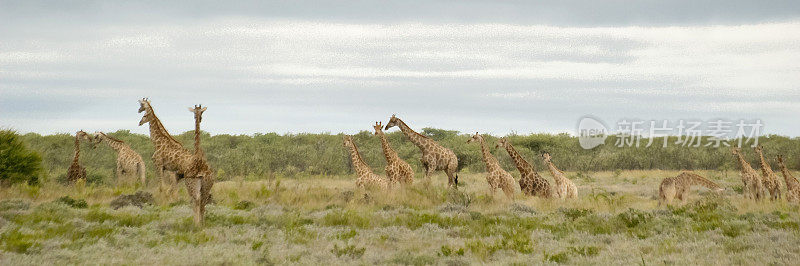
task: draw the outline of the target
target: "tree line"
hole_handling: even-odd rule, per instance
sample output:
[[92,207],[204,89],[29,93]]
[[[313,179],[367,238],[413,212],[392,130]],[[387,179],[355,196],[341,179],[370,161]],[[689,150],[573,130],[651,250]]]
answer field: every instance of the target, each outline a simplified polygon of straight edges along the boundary
[[[211,135],[203,131],[201,139],[208,160],[217,173],[217,180],[226,180],[236,177],[255,179],[276,177],[299,178],[324,175],[337,176],[353,174],[348,151],[342,146],[342,134],[280,134],[272,133],[248,135]],[[686,147],[676,144],[678,137],[670,137],[666,148],[662,147],[663,138],[654,139],[651,147],[644,147],[648,140],[644,138],[640,147],[616,147],[616,136],[609,136],[604,145],[588,150],[581,148],[577,137],[566,134],[531,134],[507,136],[516,149],[541,172],[547,172],[540,155],[544,152],[550,152],[554,163],[563,170],[580,172],[659,169],[666,170],[734,170],[738,168],[729,147]],[[73,145],[74,135],[65,134],[43,135],[29,133],[18,137],[24,144],[40,156],[42,171],[38,171],[38,180],[62,180],[73,157]],[[470,135],[456,131],[431,128],[424,128],[420,132],[454,151],[459,160],[459,169],[463,172],[484,172],[484,167],[479,145],[465,143]],[[94,149],[89,143],[82,143],[81,161],[89,174],[89,182],[100,183],[113,182],[116,155],[112,149],[99,143]],[[763,145],[769,161],[775,164],[777,155],[785,155],[789,168],[800,169],[800,138],[772,135],[759,138],[759,143]],[[370,131],[363,131],[353,136],[363,157],[376,173],[382,173],[385,162],[379,138]],[[131,133],[127,129],[107,134],[124,141],[140,154],[147,164],[148,178],[154,177],[151,159],[153,148],[148,135]],[[386,132],[387,138],[397,153],[412,166],[417,173],[421,173],[420,151],[400,131]],[[498,136],[484,135],[494,154],[505,169],[511,172],[517,170],[505,150],[494,148]],[[174,136],[188,149],[193,150],[193,130]],[[757,168],[757,158],[748,144],[743,150],[749,161]]]

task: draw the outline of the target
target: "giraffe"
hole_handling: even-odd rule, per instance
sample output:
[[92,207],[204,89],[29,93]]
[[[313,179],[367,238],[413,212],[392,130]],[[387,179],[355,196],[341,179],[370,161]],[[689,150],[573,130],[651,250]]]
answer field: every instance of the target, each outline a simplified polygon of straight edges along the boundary
[[[176,197],[176,191],[177,181],[184,177],[186,172],[190,169],[194,162],[194,154],[183,147],[181,143],[171,136],[156,115],[148,99],[144,98],[138,101],[140,104],[139,113],[144,112],[143,116],[138,125],[140,126],[148,122],[150,131],[150,139],[154,146],[155,150],[152,156],[154,166],[157,174],[161,180],[161,184],[159,190],[166,193],[170,198]],[[174,173],[174,176],[169,173]]]
[[76,131],[74,142],[74,154],[72,162],[68,169],[67,174],[67,181],[71,183],[81,179],[86,180],[86,173],[85,167],[81,166],[79,161],[80,151],[80,142],[82,139],[92,143],[92,138],[87,133],[82,130]]
[[513,185],[514,181],[513,177],[500,166],[496,158],[492,155],[483,138],[477,131],[471,138],[467,140],[467,144],[476,141],[480,144],[482,153],[483,160],[486,165],[487,174],[486,179],[488,183],[491,194],[499,187],[509,199],[513,198],[514,189]]
[[507,138],[502,138],[498,140],[497,148],[504,147],[514,162],[521,176],[519,183],[521,191],[526,195],[531,196],[536,196],[544,198],[548,198],[552,197],[552,193],[550,185],[548,181],[540,176],[533,166],[526,161],[514,148],[513,146]]
[[778,164],[784,177],[784,180],[786,184],[787,190],[786,194],[786,198],[788,202],[800,203],[800,183],[791,173],[785,165],[782,156],[778,156]]
[[732,147],[732,153],[737,159],[741,167],[741,177],[743,184],[743,193],[745,197],[750,199],[759,200],[763,198],[765,192],[763,184],[760,177],[747,161],[742,156],[740,148]]
[[409,164],[400,158],[396,152],[391,147],[385,135],[382,130],[382,126],[380,122],[376,122],[375,126],[373,126],[376,135],[380,136],[382,147],[387,164],[385,170],[387,177],[392,184],[397,183],[408,185],[412,183],[414,174],[413,170]]
[[678,176],[665,178],[661,183],[659,187],[659,201],[658,205],[667,204],[667,205],[671,204],[673,199],[676,198],[684,202],[687,194],[693,185],[700,185],[713,190],[716,192],[720,192],[724,190],[724,188],[705,178],[692,172],[684,171],[679,174]]
[[191,106],[188,110],[194,114],[195,122],[194,151],[191,168],[185,173],[185,184],[192,200],[195,223],[202,226],[205,210],[205,206],[211,201],[211,189],[214,183],[213,171],[206,161],[205,154],[200,145],[200,124],[202,120],[202,114],[207,108],[200,105],[195,105],[193,109]]
[[575,184],[565,176],[563,172],[560,170],[552,163],[550,154],[545,152],[542,156],[546,165],[547,165],[550,172],[553,177],[556,184],[555,192],[556,196],[562,199],[569,198],[575,198],[578,196],[577,192],[577,188]]
[[141,156],[128,145],[124,142],[120,140],[107,135],[107,134],[98,131],[93,134],[95,144],[103,143],[109,146],[117,153],[116,168],[115,172],[118,179],[125,175],[134,175],[134,177],[138,177],[142,185],[146,185],[146,171],[145,164]]
[[770,194],[770,199],[774,201],[781,198],[781,190],[779,181],[776,174],[773,171],[770,166],[767,162],[763,155],[763,147],[760,145],[754,148],[755,152],[758,154],[760,161],[759,161],[762,174],[762,181],[765,188]]
[[356,145],[353,140],[351,135],[343,135],[343,146],[349,149],[351,157],[351,162],[357,175],[356,183],[357,187],[376,187],[381,189],[385,189],[389,186],[387,180],[373,173],[361,156]]
[[425,177],[428,182],[432,173],[438,170],[443,170],[448,177],[448,186],[457,187],[458,183],[458,176],[456,172],[458,165],[458,160],[455,154],[452,150],[443,147],[428,137],[420,134],[413,130],[400,119],[393,115],[383,130],[387,130],[397,125],[405,136],[421,150],[422,154],[421,162],[425,170]]

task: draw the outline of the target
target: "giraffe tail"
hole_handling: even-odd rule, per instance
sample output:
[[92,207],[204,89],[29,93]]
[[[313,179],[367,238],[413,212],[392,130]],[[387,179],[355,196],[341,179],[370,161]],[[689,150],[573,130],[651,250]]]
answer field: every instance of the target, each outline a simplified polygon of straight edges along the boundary
[[679,175],[683,176],[689,180],[690,180],[690,184],[695,185],[700,185],[712,190],[719,191],[723,190],[723,188],[714,182],[694,173],[688,172],[684,172]]
[[455,176],[454,181],[456,188],[458,185],[458,175],[457,173],[453,176]]

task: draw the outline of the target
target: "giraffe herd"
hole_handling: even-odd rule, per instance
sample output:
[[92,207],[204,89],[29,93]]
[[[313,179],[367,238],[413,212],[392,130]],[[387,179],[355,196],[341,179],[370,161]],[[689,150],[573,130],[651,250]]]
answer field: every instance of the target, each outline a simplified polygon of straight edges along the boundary
[[[208,163],[200,144],[200,127],[203,112],[208,108],[198,105],[189,108],[195,120],[194,151],[188,150],[166,130],[146,97],[138,101],[140,105],[138,112],[143,114],[138,126],[148,124],[151,141],[155,149],[152,158],[156,175],[160,180],[159,191],[170,200],[174,200],[178,181],[184,180],[189,195],[192,201],[195,225],[203,225],[205,206],[211,202],[211,189],[214,183],[214,172]],[[373,126],[374,134],[379,137],[386,162],[385,177],[374,173],[361,155],[351,135],[343,135],[343,146],[349,151],[352,165],[357,177],[355,181],[356,186],[386,189],[412,184],[414,177],[414,169],[393,150],[383,131],[397,126],[408,140],[420,149],[425,182],[430,182],[435,171],[442,171],[448,176],[448,187],[458,190],[458,159],[452,150],[444,147],[429,137],[415,131],[393,114],[384,128],[380,121]],[[578,190],[574,182],[555,166],[549,153],[542,153],[542,159],[554,181],[553,185],[538,173],[535,168],[518,153],[507,138],[500,138],[494,148],[504,148],[514,163],[520,175],[518,183],[521,192],[526,196],[566,199],[578,198]],[[75,148],[72,162],[68,169],[67,180],[73,182],[86,178],[86,170],[79,162],[81,140],[95,145],[102,143],[112,148],[117,154],[115,174],[118,180],[127,179],[138,180],[143,186],[146,182],[145,164],[141,156],[123,141],[99,131],[91,135],[79,130],[75,136]],[[760,176],[744,158],[739,148],[732,148],[732,153],[740,166],[744,198],[760,200],[769,196],[772,201],[782,199],[779,179],[765,159],[763,147],[757,146],[754,150],[759,157]],[[683,172],[677,176],[665,178],[660,184],[658,192],[658,205],[669,204],[675,199],[683,201],[693,185],[700,185],[718,192],[725,188],[693,172]],[[476,132],[466,143],[479,143],[487,172],[486,179],[491,195],[499,188],[511,200],[515,192],[514,177],[501,167],[483,136]],[[777,158],[786,186],[785,198],[790,202],[800,203],[800,183],[785,166],[781,155]]]

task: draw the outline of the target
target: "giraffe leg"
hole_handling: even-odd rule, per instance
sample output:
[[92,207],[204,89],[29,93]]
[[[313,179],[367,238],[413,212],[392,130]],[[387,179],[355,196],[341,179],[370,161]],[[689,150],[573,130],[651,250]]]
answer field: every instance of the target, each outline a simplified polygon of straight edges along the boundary
[[119,184],[123,182],[124,178],[122,178],[123,174],[123,170],[121,165],[119,164],[117,164],[115,170],[115,175],[116,183]]
[[448,187],[452,186],[453,188],[457,189],[457,179],[455,176],[455,174],[449,171],[446,171],[446,173],[448,177]]
[[432,179],[431,177],[435,171],[435,168],[429,165],[427,165],[426,168],[425,177],[427,183],[428,181],[429,185],[432,181]]
[[143,188],[144,187],[146,186],[146,170],[145,165],[141,162],[140,162],[136,164],[137,173]]
[[190,178],[185,180],[186,188],[187,186],[187,191],[190,196],[193,205],[194,221],[196,226],[202,226],[202,213],[201,208],[203,201],[201,194],[201,183],[199,179],[195,178]]

